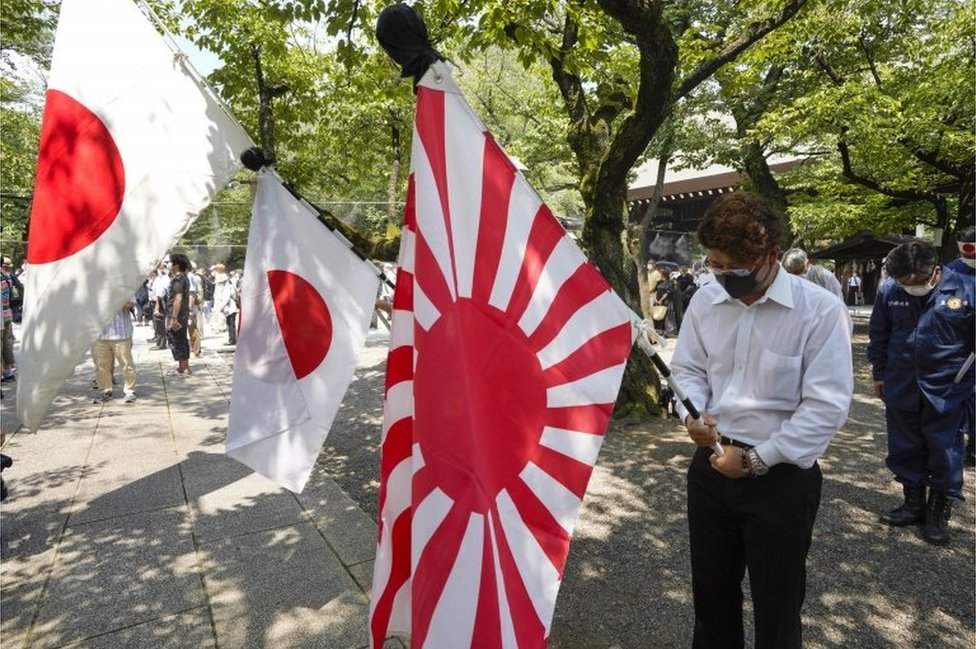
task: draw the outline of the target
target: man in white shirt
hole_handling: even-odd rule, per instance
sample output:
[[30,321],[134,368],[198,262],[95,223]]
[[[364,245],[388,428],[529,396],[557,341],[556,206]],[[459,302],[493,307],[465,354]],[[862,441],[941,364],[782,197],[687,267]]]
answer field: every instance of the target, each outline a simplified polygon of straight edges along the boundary
[[166,332],[163,310],[163,303],[170,284],[169,269],[169,261],[165,261],[158,269],[157,274],[150,287],[150,295],[154,302],[153,316],[154,336],[154,349],[167,349]]
[[[844,303],[809,282],[783,271],[777,260],[781,215],[761,197],[737,191],[719,199],[709,208],[697,232],[715,280],[702,285],[690,302],[671,363],[675,377],[688,396],[703,411],[703,422],[692,421],[683,407],[677,408],[698,448],[688,472],[688,507],[695,616],[694,649],[743,647],[741,582],[748,567],[756,622],[756,649],[798,649],[803,645],[800,613],[805,594],[805,565],[820,499],[822,478],[817,460],[846,419],[853,389],[850,331]],[[721,440],[725,455],[715,455],[709,446]]]
[[863,305],[862,280],[855,270],[848,280],[848,304],[851,306]]

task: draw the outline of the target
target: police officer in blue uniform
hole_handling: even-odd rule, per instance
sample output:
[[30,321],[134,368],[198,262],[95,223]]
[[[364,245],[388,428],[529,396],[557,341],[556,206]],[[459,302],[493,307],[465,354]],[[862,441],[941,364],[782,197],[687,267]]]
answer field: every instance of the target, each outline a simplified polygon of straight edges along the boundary
[[880,517],[887,525],[902,526],[924,523],[924,539],[940,546],[950,543],[949,522],[953,503],[962,501],[964,439],[960,431],[966,400],[972,396],[976,380],[973,365],[961,373],[974,347],[974,282],[939,265],[936,251],[930,244],[916,240],[894,247],[884,262],[889,279],[879,289],[870,321],[868,355],[872,366],[876,395],[885,401],[888,439],[887,464],[903,487],[905,503]]
[[[948,268],[968,279],[976,284],[976,228],[970,226],[961,230],[957,234],[957,244],[960,256],[948,264]],[[976,411],[976,394],[970,394],[970,398],[966,402],[964,418],[961,427],[967,439],[965,450],[965,464],[969,466],[976,466]]]

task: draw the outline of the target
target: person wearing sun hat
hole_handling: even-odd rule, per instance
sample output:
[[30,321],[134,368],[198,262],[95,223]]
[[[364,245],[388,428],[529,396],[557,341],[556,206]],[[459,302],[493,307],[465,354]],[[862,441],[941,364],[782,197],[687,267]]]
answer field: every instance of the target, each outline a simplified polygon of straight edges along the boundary
[[214,269],[214,309],[224,315],[226,322],[228,337],[227,345],[236,345],[237,321],[237,298],[236,291],[226,272],[224,264],[217,263]]

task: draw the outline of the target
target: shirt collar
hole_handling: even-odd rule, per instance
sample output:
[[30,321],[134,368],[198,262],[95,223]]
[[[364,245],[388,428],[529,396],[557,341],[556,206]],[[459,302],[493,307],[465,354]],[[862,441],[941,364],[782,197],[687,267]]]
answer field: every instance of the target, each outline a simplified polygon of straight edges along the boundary
[[[772,284],[767,289],[763,296],[758,299],[753,305],[760,304],[769,300],[777,302],[788,308],[793,308],[794,304],[790,281],[790,275],[780,266]],[[712,303],[717,304],[725,301],[743,304],[738,300],[733,298],[718,284],[719,290]]]

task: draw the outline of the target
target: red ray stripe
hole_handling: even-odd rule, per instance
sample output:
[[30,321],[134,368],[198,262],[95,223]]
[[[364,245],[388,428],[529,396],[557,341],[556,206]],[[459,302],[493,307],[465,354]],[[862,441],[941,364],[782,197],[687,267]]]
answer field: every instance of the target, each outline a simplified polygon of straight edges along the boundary
[[411,487],[411,500],[415,503],[421,503],[435,488],[442,487],[436,475],[425,467],[423,467],[414,474]]
[[450,510],[421,552],[412,580],[411,646],[422,647],[425,642],[434,611],[455,563],[468,522],[470,510],[454,505]]
[[387,484],[386,480],[397,465],[412,455],[412,419],[408,417],[400,420],[392,425],[383,443],[381,453],[381,475],[383,479],[381,486],[381,509]]
[[453,285],[457,286],[456,271],[454,267],[455,253],[453,247],[452,224],[449,199],[450,189],[448,182],[446,154],[445,112],[445,92],[419,87],[416,117],[416,128],[427,157],[437,189],[442,209],[450,255],[452,278]]
[[561,361],[542,372],[547,388],[581,379],[594,373],[619,364],[628,357],[632,343],[630,323],[625,323],[594,336],[578,349]]
[[448,279],[444,277],[441,267],[437,262],[434,254],[423,235],[418,233],[416,240],[416,266],[415,271],[418,283],[421,289],[428,298],[441,313],[450,308],[454,301],[447,283]]
[[475,266],[472,289],[472,299],[483,304],[488,302],[496,275],[507,226],[509,204],[516,174],[515,168],[511,161],[500,148],[490,134],[485,132],[486,142],[483,166],[482,197]]
[[565,234],[564,230],[546,206],[542,204],[536,214],[529,233],[525,252],[507,312],[510,317],[517,321],[522,315],[532,295],[546,262],[557,244]]
[[562,527],[548,509],[522,480],[518,479],[513,481],[506,487],[526,525],[545,552],[561,577],[565,566],[570,540],[570,536]]
[[537,615],[514,559],[496,510],[492,509],[491,514],[499,552],[499,558],[503,579],[503,586],[511,614],[518,647],[522,649],[546,649],[545,627]]
[[483,549],[483,558],[478,601],[473,636],[472,649],[501,649],[502,645],[500,616],[498,594],[498,586],[495,573],[495,563],[488,520],[486,518],[484,526]]
[[392,554],[391,573],[385,589],[380,593],[373,593],[374,597],[378,597],[376,606],[370,621],[371,631],[374,647],[382,646],[387,633],[395,595],[400,588],[410,576],[411,511],[408,507],[394,522],[391,535]]
[[394,292],[392,308],[396,310],[412,311],[413,307],[413,275],[402,268],[398,270],[397,283]]
[[604,434],[613,408],[613,404],[589,404],[585,405],[553,408],[547,408],[545,423],[553,427],[579,431],[595,434]]
[[419,86],[417,94],[417,105],[415,122],[416,128],[431,168],[432,173],[438,192],[444,214],[449,215],[448,187],[447,180],[446,157],[445,118],[445,92]]
[[387,358],[387,366],[385,384],[385,391],[388,392],[390,388],[399,383],[413,378],[413,347],[409,345],[403,345],[390,351]]
[[415,174],[412,170],[408,177],[408,181],[404,211],[402,219],[402,228],[416,230],[416,197]]
[[588,263],[584,263],[571,275],[559,290],[543,320],[529,338],[529,346],[536,351],[540,350],[555,338],[568,321],[580,308],[608,290],[609,286],[602,277],[598,276]]
[[562,484],[574,494],[582,500],[592,471],[592,467],[567,456],[540,445],[536,450],[535,463],[542,469]]

